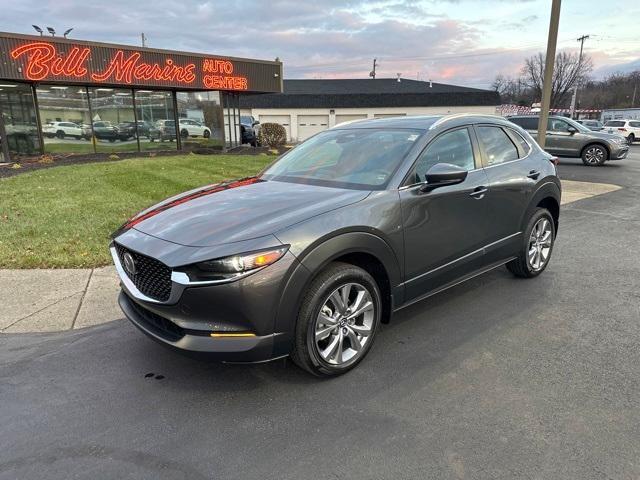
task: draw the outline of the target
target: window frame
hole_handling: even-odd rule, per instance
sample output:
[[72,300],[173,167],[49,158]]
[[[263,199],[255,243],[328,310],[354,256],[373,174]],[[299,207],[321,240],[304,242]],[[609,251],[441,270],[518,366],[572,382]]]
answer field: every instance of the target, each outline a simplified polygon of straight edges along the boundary
[[468,172],[472,172],[484,168],[480,159],[480,152],[478,140],[476,136],[473,124],[466,124],[450,128],[442,132],[435,136],[419,151],[407,172],[400,183],[398,189],[406,189],[421,185],[422,185],[426,182],[410,183],[406,183],[409,182],[417,164],[425,151],[439,138],[447,134],[457,130],[466,129],[470,139],[472,148],[472,152],[474,159],[474,168]]
[[[498,124],[483,123],[473,125],[474,131],[477,136],[478,145],[481,153],[482,165],[484,169],[497,167],[499,166],[511,164],[511,163],[523,160],[526,156],[521,156],[521,149],[516,142],[506,130],[510,128],[510,127]],[[488,165],[488,155],[484,148],[484,146],[480,140],[479,134],[476,129],[480,127],[491,127],[501,129],[506,136],[515,148],[519,158],[499,163]],[[531,147],[529,154],[532,150]]]
[[[533,145],[528,141],[526,137],[513,128],[509,126],[504,126],[503,128],[510,137],[512,141],[516,146],[518,150],[518,155],[519,159],[524,159],[528,157],[532,153],[533,149]],[[522,138],[529,148],[528,147],[528,151],[525,152],[522,146],[518,140],[518,137]],[[507,161],[502,163],[508,163]]]

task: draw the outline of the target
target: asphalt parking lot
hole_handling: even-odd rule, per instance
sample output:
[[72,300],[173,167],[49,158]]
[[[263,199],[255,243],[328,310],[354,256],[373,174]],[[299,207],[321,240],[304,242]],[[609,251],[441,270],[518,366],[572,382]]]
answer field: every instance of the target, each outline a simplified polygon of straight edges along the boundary
[[0,479],[137,478],[170,479],[349,479],[432,478],[633,479],[640,477],[640,228],[640,146],[635,145],[629,158],[597,168],[584,167],[579,159],[563,159],[559,170],[563,179],[621,185],[623,189],[566,205],[562,210],[559,234],[550,266],[542,276],[532,280],[517,280],[501,268],[401,311],[381,332],[368,358],[353,372],[336,379],[318,381],[286,361],[250,366],[210,364],[172,353],[142,336],[128,322],[118,321],[92,328],[52,334],[0,334]]

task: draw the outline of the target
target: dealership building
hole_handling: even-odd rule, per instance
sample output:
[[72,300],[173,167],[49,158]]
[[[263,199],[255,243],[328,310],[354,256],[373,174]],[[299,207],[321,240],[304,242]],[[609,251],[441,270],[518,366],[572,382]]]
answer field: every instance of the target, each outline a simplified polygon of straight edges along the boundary
[[231,147],[240,144],[240,106],[243,97],[282,92],[282,62],[248,59],[73,40],[63,38],[0,33],[0,152],[5,161],[17,155],[173,150],[204,146]]
[[269,122],[282,124],[287,132],[288,140],[301,141],[318,132],[343,122],[369,118],[379,118],[395,116],[456,113],[494,114],[500,102],[499,94],[494,91],[438,83],[397,78],[377,79],[317,79],[283,80],[283,93],[240,97],[241,115],[250,115],[262,123]]

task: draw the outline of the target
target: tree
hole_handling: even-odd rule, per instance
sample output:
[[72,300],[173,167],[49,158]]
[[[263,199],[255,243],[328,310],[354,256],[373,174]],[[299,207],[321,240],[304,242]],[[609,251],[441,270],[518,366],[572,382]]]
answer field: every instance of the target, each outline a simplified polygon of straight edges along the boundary
[[[551,97],[551,108],[558,108],[568,106],[574,86],[584,83],[593,69],[593,64],[591,60],[587,55],[583,55],[581,61],[577,53],[560,52],[556,56],[553,74]],[[540,53],[527,59],[522,70],[522,77],[524,82],[532,91],[538,101],[542,96],[542,86],[544,75],[545,59],[542,53]]]
[[491,88],[499,93],[503,104],[516,104],[526,106],[531,104],[531,94],[524,84],[521,78],[508,77],[500,74],[496,76]]

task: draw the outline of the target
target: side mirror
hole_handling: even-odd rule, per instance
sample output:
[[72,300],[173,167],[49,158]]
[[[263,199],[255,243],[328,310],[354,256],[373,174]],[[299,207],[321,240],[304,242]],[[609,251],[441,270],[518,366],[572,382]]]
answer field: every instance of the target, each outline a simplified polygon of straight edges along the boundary
[[252,125],[253,126],[259,125],[260,123],[260,122],[256,120],[256,121],[253,122]]
[[467,170],[456,165],[444,163],[439,163],[433,166],[425,173],[426,181],[419,190],[422,192],[429,192],[439,187],[453,185],[461,183],[466,179],[468,172]]
[[568,132],[573,135],[574,134],[578,132],[578,129],[573,126],[569,125],[567,129]]

